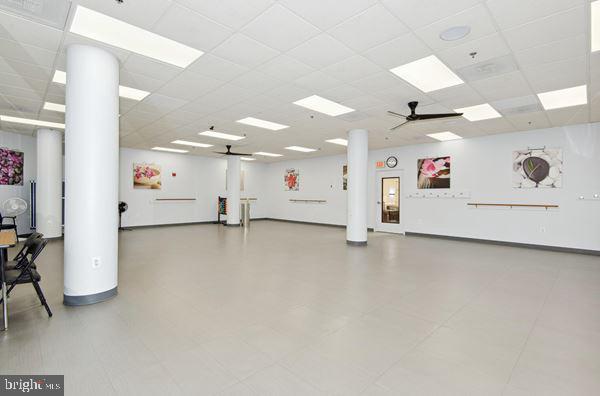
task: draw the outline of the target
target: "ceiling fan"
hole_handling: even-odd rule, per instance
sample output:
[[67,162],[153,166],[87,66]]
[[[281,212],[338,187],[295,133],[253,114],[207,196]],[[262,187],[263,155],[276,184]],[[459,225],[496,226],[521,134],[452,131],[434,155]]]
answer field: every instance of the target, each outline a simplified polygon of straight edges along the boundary
[[409,107],[411,111],[410,115],[405,115],[391,111],[388,111],[388,114],[399,117],[404,118],[406,121],[390,129],[391,130],[395,130],[400,127],[410,122],[424,120],[430,120],[443,118],[458,117],[463,115],[463,113],[453,113],[431,114],[416,114],[415,110],[418,104],[417,100],[408,103],[408,107]]
[[217,152],[215,151],[214,153],[226,155],[231,156],[252,156],[252,154],[246,153],[239,153],[231,152],[231,149],[232,145],[226,145],[227,151],[225,152]]

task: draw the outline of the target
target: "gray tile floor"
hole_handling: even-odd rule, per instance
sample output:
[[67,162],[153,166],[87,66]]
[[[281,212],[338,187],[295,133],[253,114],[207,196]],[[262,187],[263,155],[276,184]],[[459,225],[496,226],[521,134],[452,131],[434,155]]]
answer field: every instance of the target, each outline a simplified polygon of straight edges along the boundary
[[141,229],[120,234],[120,273],[119,296],[107,302],[87,307],[70,308],[62,305],[62,242],[51,242],[38,264],[44,277],[42,285],[56,315],[49,320],[30,287],[21,286],[11,298],[11,328],[0,336],[0,373],[26,373],[65,374],[68,395],[150,394],[329,395],[595,395],[600,394],[600,263],[597,257],[384,234],[369,234],[369,247],[346,247],[344,229],[266,221],[254,222],[249,231],[210,225]]

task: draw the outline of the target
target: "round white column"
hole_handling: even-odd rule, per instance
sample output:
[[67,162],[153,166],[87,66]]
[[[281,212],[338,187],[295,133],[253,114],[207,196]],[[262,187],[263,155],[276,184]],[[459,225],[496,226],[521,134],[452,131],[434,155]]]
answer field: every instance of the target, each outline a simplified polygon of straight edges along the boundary
[[368,194],[368,130],[356,129],[358,130],[351,130],[348,134],[347,161],[348,165],[347,211],[347,244],[352,245],[367,245]]
[[106,50],[84,45],[71,45],[67,50],[66,119],[65,142],[65,189],[64,286],[64,305],[87,305],[105,300],[117,294],[118,244],[118,196],[119,174],[119,93],[119,65],[117,59]]
[[59,131],[48,129],[39,129],[37,132],[37,169],[36,192],[36,231],[43,234],[45,238],[54,238],[62,236],[62,142],[63,134]]
[[227,157],[227,226],[240,226],[240,188],[241,166],[240,156],[231,155]]

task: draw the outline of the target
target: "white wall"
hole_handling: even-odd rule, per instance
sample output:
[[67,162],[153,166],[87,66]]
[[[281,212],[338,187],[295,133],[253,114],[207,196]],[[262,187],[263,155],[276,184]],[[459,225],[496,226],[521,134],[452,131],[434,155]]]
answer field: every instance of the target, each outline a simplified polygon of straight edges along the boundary
[[[600,192],[600,177],[597,172],[600,155],[600,124],[580,125],[420,145],[400,147],[370,152],[370,210],[369,227],[374,225],[376,212],[375,179],[375,162],[384,160],[392,154],[400,160],[396,169],[404,169],[402,217],[406,231],[585,249],[600,250],[600,201],[579,201],[579,195],[589,196]],[[345,155],[271,164],[268,169],[269,217],[332,224],[345,224],[346,212],[346,200],[342,185],[342,166],[345,162]],[[512,184],[512,150],[542,147],[562,147],[564,159],[563,189],[513,189]],[[452,155],[452,192],[470,191],[470,199],[432,199],[406,198],[407,193],[416,192],[417,158]],[[558,204],[559,210],[529,209],[476,209],[467,207],[466,202]],[[300,192],[283,192],[283,170],[290,167],[299,168],[301,175]],[[290,203],[288,198],[326,199],[328,203],[320,205]]]
[[[16,186],[0,185],[0,206],[7,198],[20,197],[29,203],[30,186],[29,181],[36,179],[37,165],[37,151],[36,139],[31,136],[0,131],[0,147],[5,147],[14,150],[24,152],[24,178],[22,186]],[[30,232],[30,214],[29,207],[27,212],[19,216],[17,220],[18,230],[19,234]],[[4,223],[11,223],[8,219]]]
[[[120,200],[128,203],[129,209],[123,215],[123,226],[133,226],[215,221],[217,217],[217,196],[226,196],[225,185],[226,159],[211,158],[151,151],[122,148],[120,154]],[[241,192],[242,197],[259,198],[251,207],[251,217],[256,218],[266,217],[266,203],[264,197],[264,174],[266,170],[266,164],[242,162],[242,169],[245,174],[245,191]],[[162,190],[133,190],[132,163],[158,163],[162,169]],[[196,198],[195,202],[155,202],[156,198]],[[174,171],[176,177],[171,176]]]

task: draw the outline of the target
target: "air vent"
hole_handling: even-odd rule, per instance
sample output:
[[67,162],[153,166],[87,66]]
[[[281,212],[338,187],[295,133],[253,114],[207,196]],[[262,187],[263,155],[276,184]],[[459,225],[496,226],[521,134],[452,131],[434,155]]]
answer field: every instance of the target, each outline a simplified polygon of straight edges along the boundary
[[540,111],[543,110],[536,96],[532,95],[522,96],[523,97],[512,98],[496,101],[491,103],[492,106],[505,116],[510,115],[516,115]]
[[492,59],[472,65],[458,69],[457,72],[465,81],[470,82],[493,77],[517,70],[518,68],[511,55],[501,57]]
[[10,14],[41,24],[62,30],[65,28],[71,2],[68,0],[0,0],[0,10]]
[[542,111],[542,107],[538,104],[531,104],[533,105],[528,105],[511,108],[500,110],[501,113],[506,116],[523,114],[535,112]]

